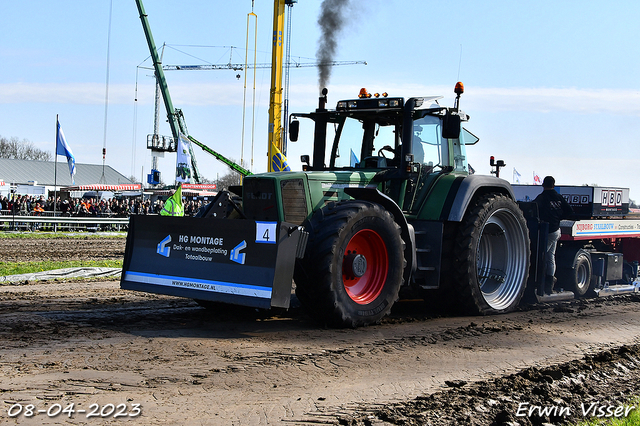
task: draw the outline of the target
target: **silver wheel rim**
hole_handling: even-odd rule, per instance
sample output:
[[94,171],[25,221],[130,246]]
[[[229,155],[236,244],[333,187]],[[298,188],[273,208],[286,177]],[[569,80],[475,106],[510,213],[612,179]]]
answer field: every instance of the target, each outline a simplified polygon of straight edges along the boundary
[[510,209],[503,208],[495,211],[486,222],[482,230],[477,252],[477,269],[478,281],[483,298],[490,307],[496,310],[503,310],[512,306],[517,300],[525,283],[528,262],[527,231],[514,213]]
[[588,267],[583,263],[579,265],[579,266],[576,272],[576,287],[580,292],[584,292],[587,287],[588,287],[589,283],[587,280],[588,272]]

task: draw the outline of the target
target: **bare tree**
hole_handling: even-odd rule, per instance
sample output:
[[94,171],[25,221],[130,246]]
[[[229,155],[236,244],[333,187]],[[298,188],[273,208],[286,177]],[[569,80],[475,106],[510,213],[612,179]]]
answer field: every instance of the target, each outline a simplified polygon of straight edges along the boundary
[[51,152],[38,149],[33,143],[26,139],[20,140],[16,137],[11,137],[10,139],[0,136],[0,158],[28,160],[43,161],[51,161],[52,157]]
[[217,184],[217,190],[227,190],[229,186],[237,185],[241,185],[241,175],[237,172],[229,170],[229,172],[218,179]]
[[[242,185],[242,175],[236,171],[230,169],[227,173],[221,177],[218,178],[216,183],[218,191],[227,190],[229,186],[238,185]],[[241,166],[246,167],[246,163]],[[232,161],[236,161],[232,159]]]

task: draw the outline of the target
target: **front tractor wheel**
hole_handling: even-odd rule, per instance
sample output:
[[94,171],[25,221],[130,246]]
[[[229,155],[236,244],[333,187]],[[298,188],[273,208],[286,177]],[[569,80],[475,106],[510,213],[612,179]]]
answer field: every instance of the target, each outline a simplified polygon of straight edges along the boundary
[[342,282],[349,297],[355,302],[361,305],[365,305],[375,301],[382,291],[384,287],[389,267],[389,255],[384,241],[379,233],[371,229],[361,229],[347,243],[342,262]]
[[300,262],[295,271],[296,293],[302,304],[320,320],[337,327],[354,327],[375,323],[388,313],[397,299],[405,264],[404,255],[404,243],[400,235],[400,228],[394,221],[390,213],[377,204],[363,201],[346,201],[318,210],[304,226],[311,232],[305,258]]
[[516,308],[522,297],[527,283],[530,253],[530,244],[526,222],[521,211],[516,203],[508,197],[500,194],[488,194],[478,200],[477,204],[465,217],[459,229],[454,252],[456,266],[454,271],[460,306],[466,314],[496,314],[508,312]]

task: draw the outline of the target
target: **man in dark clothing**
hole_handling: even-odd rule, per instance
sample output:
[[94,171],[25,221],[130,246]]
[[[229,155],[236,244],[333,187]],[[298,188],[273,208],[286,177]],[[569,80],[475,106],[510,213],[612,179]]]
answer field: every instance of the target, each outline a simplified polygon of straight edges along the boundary
[[547,244],[545,255],[545,294],[551,294],[556,280],[554,276],[556,268],[555,259],[555,255],[557,244],[561,234],[560,227],[560,221],[573,215],[573,211],[570,205],[566,201],[555,189],[555,179],[551,176],[546,176],[542,182],[543,192],[536,197],[535,201],[538,206],[539,217],[541,221],[547,222],[549,224]]

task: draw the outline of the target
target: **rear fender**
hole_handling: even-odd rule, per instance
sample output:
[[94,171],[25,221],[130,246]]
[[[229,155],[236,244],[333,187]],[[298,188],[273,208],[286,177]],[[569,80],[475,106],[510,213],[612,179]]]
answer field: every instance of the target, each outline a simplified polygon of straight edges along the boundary
[[391,213],[396,223],[400,226],[402,239],[405,243],[405,249],[404,256],[407,263],[403,276],[405,285],[410,282],[411,273],[415,270],[416,261],[415,240],[415,233],[413,227],[407,221],[405,216],[400,208],[395,201],[375,188],[351,187],[353,188],[345,188],[344,192],[355,199],[373,202],[379,204]]
[[454,222],[460,222],[463,218],[474,198],[491,192],[501,193],[510,197],[515,200],[512,188],[508,181],[492,176],[472,175],[462,179],[460,183],[452,203],[445,207],[442,216],[446,220]]

